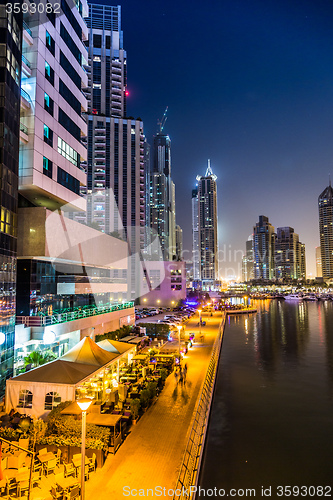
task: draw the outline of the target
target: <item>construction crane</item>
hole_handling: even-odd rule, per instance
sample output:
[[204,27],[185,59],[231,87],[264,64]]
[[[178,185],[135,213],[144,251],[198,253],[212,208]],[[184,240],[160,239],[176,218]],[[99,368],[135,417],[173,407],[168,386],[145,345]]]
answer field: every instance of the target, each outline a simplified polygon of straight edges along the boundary
[[157,121],[158,127],[159,127],[158,134],[162,134],[167,118],[167,116],[168,106],[167,106],[164,112],[162,119]]

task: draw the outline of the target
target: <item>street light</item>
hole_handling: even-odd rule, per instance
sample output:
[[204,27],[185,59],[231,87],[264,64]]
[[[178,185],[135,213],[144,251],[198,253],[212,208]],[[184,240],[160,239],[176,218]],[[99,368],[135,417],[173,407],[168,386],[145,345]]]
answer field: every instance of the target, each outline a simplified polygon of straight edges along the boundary
[[181,345],[180,332],[182,327],[181,325],[177,325],[178,332],[179,338],[179,364],[180,366],[181,354]]
[[201,336],[201,314],[202,310],[200,309],[198,309],[199,317],[199,339]]
[[86,414],[87,410],[92,403],[92,399],[88,398],[82,398],[76,401],[82,412],[82,428],[81,451],[81,500],[84,500],[85,496],[85,490],[84,492],[85,486],[85,449],[86,427]]

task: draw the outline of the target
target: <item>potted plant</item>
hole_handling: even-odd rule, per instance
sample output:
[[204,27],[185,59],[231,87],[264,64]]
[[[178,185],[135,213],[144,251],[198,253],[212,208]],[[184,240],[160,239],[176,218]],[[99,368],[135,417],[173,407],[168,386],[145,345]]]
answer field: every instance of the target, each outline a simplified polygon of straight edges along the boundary
[[137,399],[133,399],[132,398],[130,407],[133,423],[134,424],[136,424],[137,420],[138,420],[139,412],[141,404],[140,399],[136,398]]

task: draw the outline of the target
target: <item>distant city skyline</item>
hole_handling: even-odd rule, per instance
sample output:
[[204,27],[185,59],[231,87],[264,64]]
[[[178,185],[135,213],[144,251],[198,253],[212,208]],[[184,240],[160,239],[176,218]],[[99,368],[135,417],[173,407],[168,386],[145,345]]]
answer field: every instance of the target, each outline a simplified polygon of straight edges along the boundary
[[[157,121],[169,105],[165,134],[169,134],[173,145],[173,179],[176,185],[177,222],[183,229],[183,250],[191,250],[191,194],[196,173],[204,168],[207,158],[211,158],[211,165],[219,180],[218,202],[219,218],[219,247],[230,249],[237,254],[236,263],[241,262],[240,249],[245,253],[244,242],[252,232],[253,224],[260,214],[266,214],[276,227],[294,226],[307,248],[307,272],[315,276],[315,247],[319,245],[317,196],[328,184],[328,175],[332,172],[333,148],[331,133],[333,126],[333,77],[331,31],[333,20],[333,4],[327,1],[292,3],[282,0],[275,4],[264,4],[258,0],[226,0],[210,2],[203,7],[201,2],[190,1],[162,3],[148,0],[143,4],[132,0],[107,3],[121,5],[125,44],[128,52],[128,114],[143,119],[145,133],[150,143],[157,130]],[[225,262],[219,268],[231,267],[235,262]]]

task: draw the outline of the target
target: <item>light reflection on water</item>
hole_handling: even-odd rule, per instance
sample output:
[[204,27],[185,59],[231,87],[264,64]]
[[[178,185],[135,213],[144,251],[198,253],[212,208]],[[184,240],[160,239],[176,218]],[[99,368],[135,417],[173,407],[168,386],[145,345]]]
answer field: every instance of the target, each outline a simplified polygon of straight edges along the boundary
[[233,316],[228,323],[225,331],[221,358],[200,483],[202,487],[243,488],[267,486],[288,485],[331,485],[333,476],[331,463],[333,432],[333,302],[299,302],[295,303],[276,300],[253,301],[258,314]]

